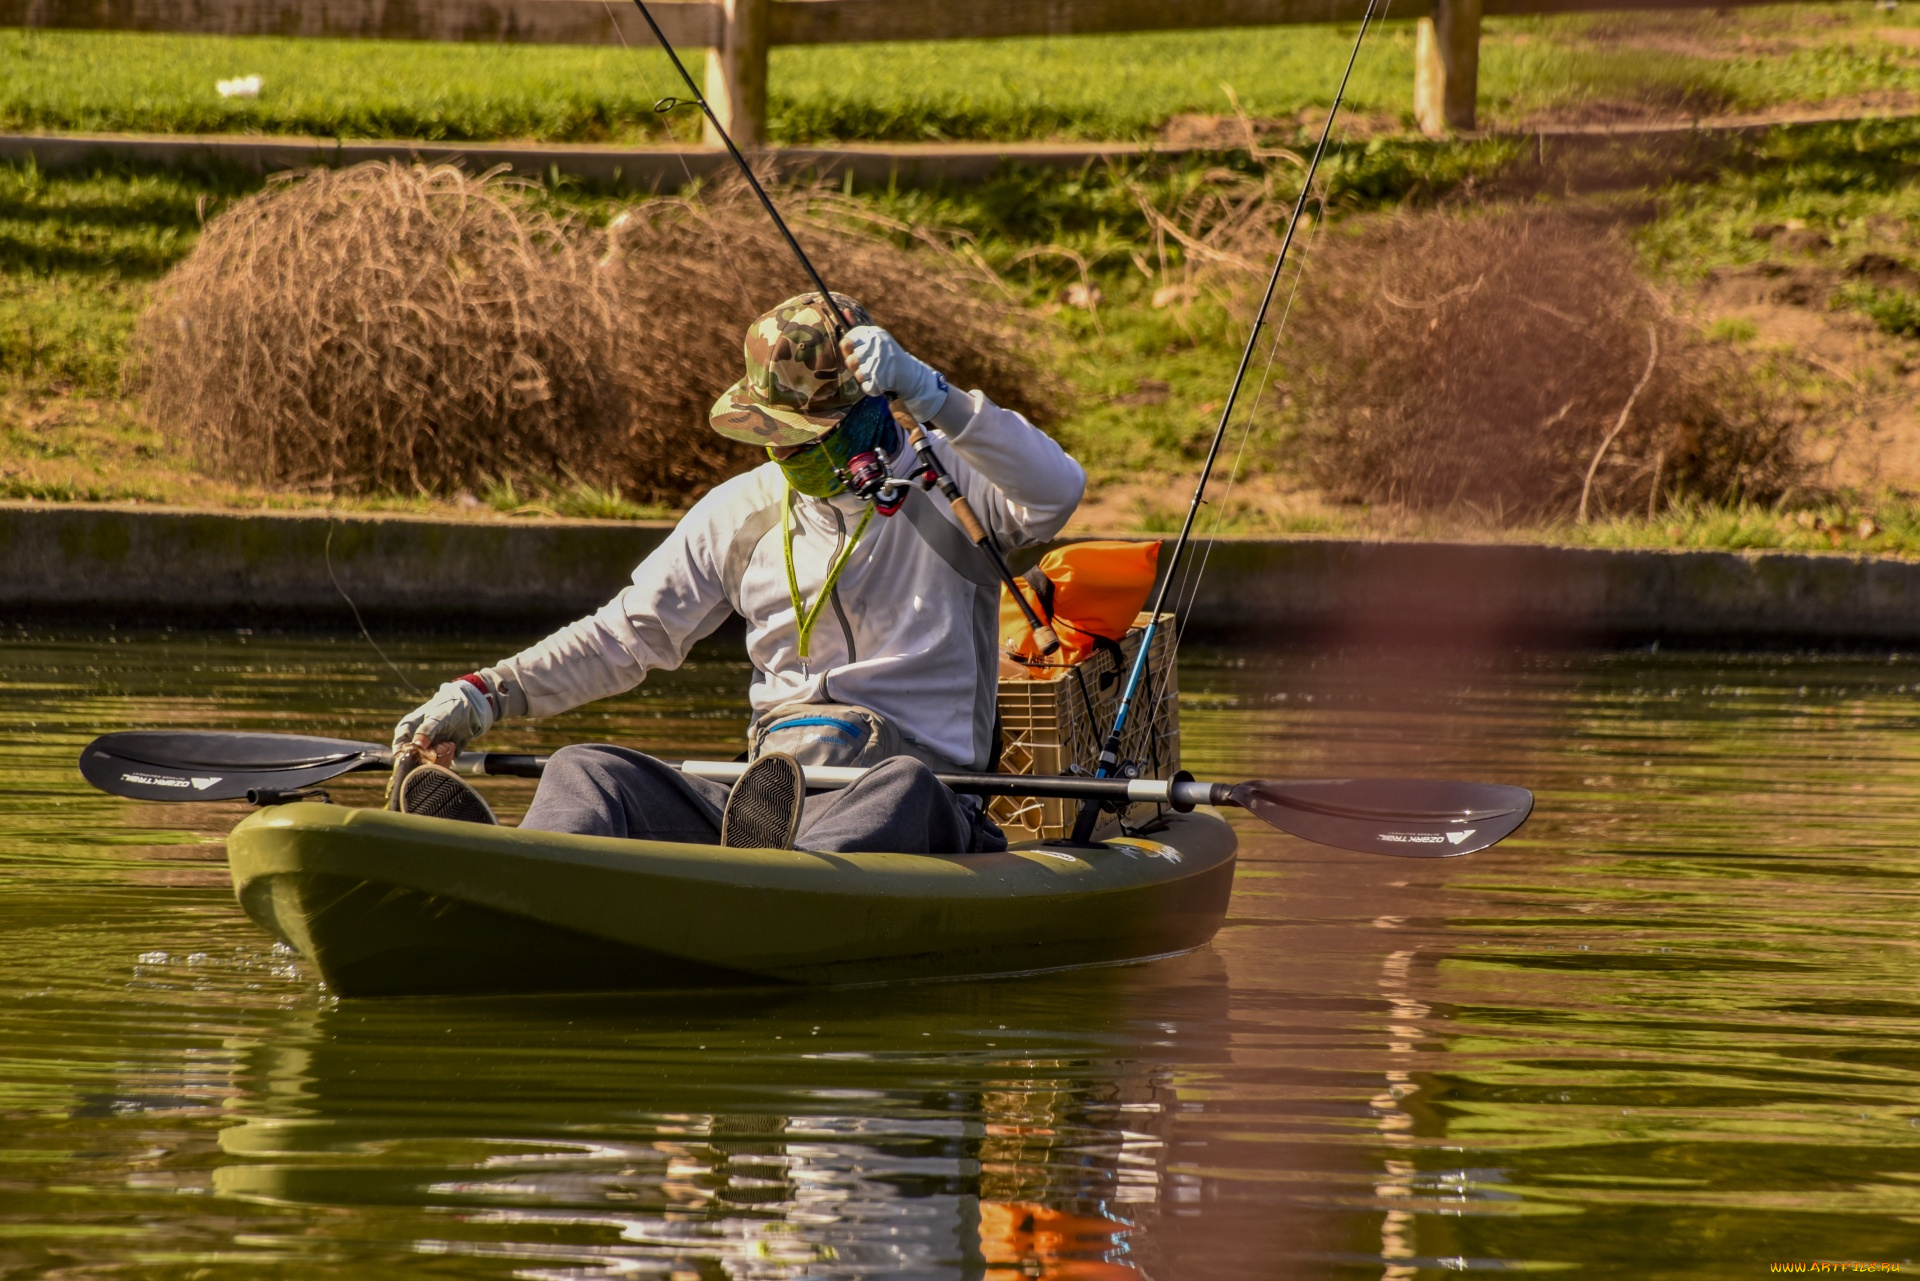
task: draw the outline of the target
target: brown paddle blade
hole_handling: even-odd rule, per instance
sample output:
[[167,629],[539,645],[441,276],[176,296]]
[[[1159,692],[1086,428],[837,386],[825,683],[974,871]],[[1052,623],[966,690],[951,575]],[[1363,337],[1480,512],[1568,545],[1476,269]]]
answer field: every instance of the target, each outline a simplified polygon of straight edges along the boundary
[[1505,838],[1525,822],[1533,806],[1533,794],[1524,788],[1497,784],[1418,779],[1375,779],[1300,780],[1256,780],[1232,787],[1229,799],[1276,828],[1311,841],[1352,850],[1407,857],[1453,857],[1483,849]]

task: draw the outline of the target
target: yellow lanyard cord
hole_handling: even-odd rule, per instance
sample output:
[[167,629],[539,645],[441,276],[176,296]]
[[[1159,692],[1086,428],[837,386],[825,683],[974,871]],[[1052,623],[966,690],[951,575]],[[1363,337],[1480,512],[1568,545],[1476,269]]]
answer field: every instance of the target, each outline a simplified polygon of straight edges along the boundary
[[804,602],[798,582],[793,553],[792,512],[794,490],[789,486],[782,505],[782,532],[786,571],[798,628],[798,652],[804,675],[809,654],[810,636],[821,609],[833,592],[838,579],[872,520],[874,509],[869,505],[858,523],[851,539],[830,566],[821,590],[810,609]]

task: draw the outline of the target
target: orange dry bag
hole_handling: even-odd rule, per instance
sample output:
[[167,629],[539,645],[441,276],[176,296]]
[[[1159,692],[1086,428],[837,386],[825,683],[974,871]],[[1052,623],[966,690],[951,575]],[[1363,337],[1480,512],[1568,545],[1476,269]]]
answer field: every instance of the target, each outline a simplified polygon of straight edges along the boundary
[[1021,583],[1023,594],[1060,637],[1061,649],[1043,660],[1017,604],[1003,587],[1001,603],[1001,640],[1003,650],[1014,660],[1033,667],[1053,667],[1081,663],[1105,642],[1116,642],[1125,636],[1143,607],[1155,581],[1160,544],[1156,541],[1087,541],[1049,552]]

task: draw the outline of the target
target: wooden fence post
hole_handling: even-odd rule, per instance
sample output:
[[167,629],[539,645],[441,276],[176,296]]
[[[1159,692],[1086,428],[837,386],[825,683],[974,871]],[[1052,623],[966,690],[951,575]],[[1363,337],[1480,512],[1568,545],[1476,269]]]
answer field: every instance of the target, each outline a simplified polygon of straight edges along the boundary
[[1418,20],[1415,57],[1415,117],[1422,131],[1430,137],[1442,137],[1450,131],[1474,129],[1482,0],[1434,0],[1432,16]]
[[[744,149],[766,145],[767,77],[770,27],[769,0],[720,0],[721,20],[718,44],[707,51],[704,92],[717,117],[737,144]],[[710,121],[703,128],[706,143],[720,145]]]

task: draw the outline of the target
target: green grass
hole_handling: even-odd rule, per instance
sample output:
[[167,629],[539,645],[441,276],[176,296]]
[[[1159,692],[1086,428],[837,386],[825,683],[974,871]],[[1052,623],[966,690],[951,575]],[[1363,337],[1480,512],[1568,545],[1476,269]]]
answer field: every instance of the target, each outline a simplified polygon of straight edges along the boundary
[[[121,367],[132,326],[160,275],[191,248],[201,219],[259,185],[243,176],[119,168],[87,175],[45,175],[29,167],[0,167],[0,319],[0,426],[0,498],[86,496],[93,500],[299,502],[319,499],[214,486],[192,472],[176,447],[140,428],[120,394]],[[965,236],[1025,301],[1041,359],[1063,370],[1073,394],[1054,416],[1054,427],[1100,483],[1193,471],[1232,373],[1242,335],[1218,304],[1204,298],[1188,307],[1155,309],[1150,300],[1158,281],[1143,277],[1133,258],[1149,231],[1135,192],[1163,202],[1210,180],[1208,167],[1195,162],[1170,167],[1093,168],[1083,173],[1007,172],[989,181],[941,190],[885,188],[857,194],[887,216],[912,225],[947,227]],[[1357,208],[1447,188],[1510,159],[1509,143],[1450,147],[1418,140],[1353,146],[1329,158],[1330,190],[1338,203]],[[488,509],[527,515],[646,517],[660,512],[573,485],[527,486],[480,495]],[[1056,253],[1019,260],[1035,248],[1068,251],[1085,261],[1106,298],[1096,313],[1061,304],[1062,293],[1079,273]],[[603,222],[624,202],[562,181],[541,197],[568,212]],[[414,509],[419,500],[397,496],[376,503]],[[1258,452],[1270,452],[1271,438],[1261,435]]]
[[1809,259],[1753,235],[1755,225],[1797,223],[1832,240],[1829,256],[1838,261],[1897,241],[1906,222],[1920,216],[1920,188],[1912,180],[1920,161],[1920,122],[1905,120],[1780,129],[1742,146],[1697,181],[1679,182],[1662,192],[1661,217],[1642,237],[1651,264],[1678,277],[1697,277],[1712,268]]
[[[403,137],[458,140],[512,137],[597,141],[656,136],[662,127],[651,105],[668,90],[669,69],[662,55],[616,49],[237,38],[100,33],[0,31],[0,128],[23,130],[280,133],[351,137]],[[258,99],[222,99],[215,81],[256,72],[265,79]],[[688,120],[683,131],[697,134],[698,123]]]
[[[0,128],[156,132],[235,132],[461,140],[515,138],[595,142],[660,138],[664,129],[652,104],[680,87],[663,55],[651,50],[263,39],[63,32],[0,32]],[[775,50],[771,60],[770,128],[779,140],[1083,137],[1131,138],[1149,135],[1175,113],[1229,111],[1222,83],[1235,85],[1249,111],[1280,116],[1328,100],[1347,33],[1328,27],[1151,35]],[[1370,49],[1355,80],[1354,105],[1403,112],[1412,69],[1410,28],[1389,28]],[[264,78],[258,99],[221,99],[216,80],[255,73]],[[681,137],[698,134],[697,115],[685,110],[670,118]]]
[[0,384],[75,392],[82,395],[111,395],[117,388],[126,339],[154,281],[189,250],[197,236],[201,210],[250,187],[249,179],[161,173],[48,177],[30,166],[0,166]]
[[607,488],[576,480],[563,482],[505,479],[487,488],[474,504],[508,516],[540,516],[587,519],[624,520],[647,520],[668,518],[676,514],[674,509],[631,502],[616,488]]
[[[1319,26],[1041,39],[945,42],[921,45],[775,49],[770,60],[770,130],[776,139],[791,141],[1075,138],[1134,139],[1150,137],[1176,115],[1229,113],[1231,104],[1224,86],[1231,86],[1245,110],[1256,117],[1285,118],[1328,103],[1355,32],[1352,28]],[[1355,72],[1347,104],[1356,112],[1401,119],[1411,112],[1413,25],[1396,21],[1376,30]]]
[[1909,290],[1860,284],[1843,287],[1833,298],[1835,305],[1849,307],[1859,311],[1874,321],[1877,328],[1889,335],[1906,338],[1920,338],[1920,296]]
[[1547,531],[1555,541],[1603,547],[1671,547],[1696,549],[1866,553],[1920,557],[1920,505],[1910,495],[1884,494],[1852,497],[1786,510],[1753,505],[1729,507],[1687,505],[1671,510],[1655,520],[1614,520],[1584,526],[1563,526]]
[[1746,112],[1789,106],[1809,107],[1868,94],[1920,90],[1920,61],[1912,50],[1882,38],[1881,30],[1920,30],[1910,11],[1881,12],[1865,4],[1797,5],[1712,12],[1641,13],[1570,18],[1489,20],[1482,43],[1481,105],[1497,120],[1605,104],[1635,103],[1683,114]]
[[[0,129],[162,132],[227,132],[468,140],[634,141],[664,136],[652,103],[679,86],[657,50],[9,31],[0,33]],[[770,63],[770,129],[778,141],[1087,138],[1150,138],[1177,115],[1227,113],[1229,84],[1254,116],[1280,120],[1325,107],[1354,32],[1343,25],[776,49]],[[1496,125],[1543,112],[1573,113],[1623,103],[1682,113],[1751,110],[1920,90],[1920,56],[1875,34],[1883,28],[1920,29],[1913,14],[1848,4],[1783,6],[1739,11],[1488,21],[1482,46],[1481,111]],[[1364,50],[1348,98],[1353,111],[1389,124],[1406,122],[1411,104],[1413,24],[1396,20],[1380,28]],[[265,78],[259,99],[221,99],[214,81],[253,72]],[[688,110],[671,117],[676,135],[693,137],[698,119]]]

